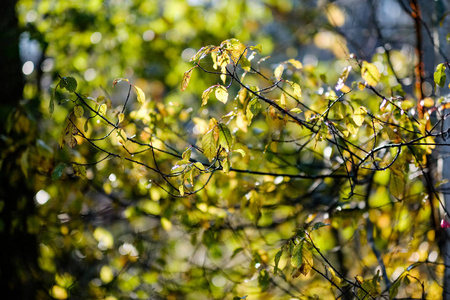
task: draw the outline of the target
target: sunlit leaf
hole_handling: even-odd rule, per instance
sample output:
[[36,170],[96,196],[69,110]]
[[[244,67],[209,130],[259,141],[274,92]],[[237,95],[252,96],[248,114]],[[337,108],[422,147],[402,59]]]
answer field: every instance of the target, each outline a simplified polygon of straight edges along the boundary
[[184,91],[187,87],[189,83],[191,78],[192,72],[193,71],[195,67],[193,67],[184,73],[181,86],[181,90]]
[[237,153],[241,154],[242,157],[245,157],[246,154],[244,150],[242,149],[236,149],[234,150],[233,151],[233,152],[237,152]]
[[352,66],[348,65],[350,66],[345,67],[342,72],[335,87],[336,90],[341,90],[344,86],[350,72],[352,68]]
[[301,62],[295,59],[289,59],[287,62],[289,63],[297,69],[301,69],[303,66]]
[[303,254],[302,256],[303,248],[303,242],[300,242],[294,247],[291,259],[291,263],[293,267],[298,268],[302,265],[303,259]]
[[228,93],[227,89],[223,86],[220,85],[216,87],[215,91],[215,95],[218,100],[225,104],[228,100]]
[[135,90],[137,95],[137,101],[142,104],[144,103],[146,99],[145,96],[144,92],[140,88],[135,85],[132,86],[136,89]]
[[274,77],[278,79],[280,79],[284,70],[284,65],[280,64],[279,67],[278,65],[274,72]]
[[365,117],[367,114],[367,110],[365,107],[361,106],[360,107],[356,109],[353,116],[353,120],[357,126],[361,126],[364,123]]
[[124,78],[118,78],[114,80],[113,83],[113,87],[118,83],[122,81],[125,81],[129,83],[129,80]]
[[250,124],[252,120],[259,112],[262,106],[261,105],[257,98],[254,98],[248,103],[246,111],[246,116],[247,120],[249,123]]
[[381,78],[381,75],[378,69],[375,65],[370,63],[366,61],[363,61],[361,69],[361,77],[366,81],[368,85],[373,86],[373,87],[377,85]]
[[446,67],[445,67],[444,63],[442,63],[437,65],[436,70],[434,73],[434,82],[438,85],[443,88],[445,84],[446,80],[446,75],[445,71]]
[[215,86],[212,86],[208,88],[202,93],[202,106],[207,104],[207,103],[209,99],[209,97]]
[[290,84],[293,89],[293,93],[296,98],[299,99],[302,97],[302,91],[300,85],[294,82],[286,80],[286,82]]
[[222,164],[223,170],[225,174],[228,174],[231,167],[231,164],[228,156],[223,159]]
[[184,185],[180,185],[179,188],[179,192],[181,196],[184,196],[185,192],[184,189]]
[[275,265],[274,268],[274,275],[276,275],[278,271],[278,265],[283,252],[283,250],[279,250],[276,254],[274,260]]
[[299,108],[292,108],[290,111],[290,112],[295,113],[300,113],[303,111]]
[[286,107],[286,97],[285,93],[282,93],[280,97],[280,108],[281,106],[284,110]]
[[119,113],[118,115],[118,119],[119,123],[122,123],[124,119],[125,116],[124,113]]
[[203,135],[202,139],[202,143],[203,153],[209,160],[210,162],[216,155],[217,150],[216,145],[217,143],[213,136],[213,133],[214,129],[211,129]]
[[230,151],[232,148],[232,141],[233,141],[231,133],[228,127],[224,124],[220,124],[218,125],[219,131],[219,140],[218,138],[219,143],[225,150]]
[[201,163],[199,162],[195,162],[194,165],[196,168],[202,171],[206,170],[205,169],[205,166]]
[[299,272],[305,276],[309,273],[313,266],[313,258],[312,253],[307,247],[303,247],[302,254],[302,263],[299,269]]
[[395,164],[391,169],[389,190],[393,196],[399,199],[403,196],[404,190],[405,188],[404,173],[400,170],[396,168]]
[[260,44],[256,44],[258,45],[248,47],[252,50],[258,50],[260,53],[262,50],[262,46]]
[[98,111],[99,115],[101,115],[102,116],[106,114],[107,109],[107,105],[106,104],[102,104],[102,106],[101,104]]

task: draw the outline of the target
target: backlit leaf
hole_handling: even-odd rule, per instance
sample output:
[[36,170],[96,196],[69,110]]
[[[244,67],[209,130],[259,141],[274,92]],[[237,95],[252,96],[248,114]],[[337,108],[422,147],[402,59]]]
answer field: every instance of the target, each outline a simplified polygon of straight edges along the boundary
[[353,120],[357,126],[361,126],[364,123],[365,117],[367,114],[367,110],[365,107],[361,106],[360,107],[356,109],[353,116]]
[[228,127],[224,124],[220,124],[218,125],[219,131],[219,140],[218,138],[219,143],[225,150],[230,151],[232,148],[232,136],[230,131]]
[[284,251],[280,250],[276,253],[274,261],[275,264],[274,269],[274,275],[276,275],[278,271],[278,265],[283,252]]
[[107,109],[107,105],[105,104],[101,104],[103,105],[100,105],[98,113],[102,116],[106,114]]
[[234,150],[233,151],[233,152],[237,152],[237,153],[241,154],[242,157],[245,157],[246,154],[244,150],[242,149],[236,149]]
[[228,93],[227,89],[223,86],[220,85],[216,87],[215,91],[215,95],[218,100],[225,104],[227,102],[228,98]]
[[401,199],[403,195],[405,187],[405,182],[404,173],[400,170],[396,168],[395,169],[395,165],[389,170],[391,171],[390,178],[390,182],[389,189],[392,195],[397,198]]
[[143,91],[138,87],[134,85],[133,86],[135,89],[137,96],[137,101],[142,104],[145,102],[145,95]]
[[297,69],[301,69],[303,66],[301,62],[297,60],[293,59],[289,59],[287,62],[289,63]]
[[300,113],[303,111],[299,108],[294,108],[290,110],[290,112],[295,113]]
[[185,192],[184,189],[184,185],[180,185],[179,187],[179,191],[181,196],[184,196]]
[[230,162],[229,157],[225,157],[223,161],[222,160],[222,165],[224,173],[227,174],[228,174],[231,166]]
[[207,104],[207,103],[209,99],[209,97],[214,88],[214,86],[212,86],[208,88],[202,93],[202,106]]
[[76,105],[74,108],[74,115],[78,118],[79,118],[83,117],[84,111],[83,107],[79,105]]
[[377,85],[381,78],[381,75],[378,69],[375,65],[370,63],[366,61],[363,61],[361,71],[361,76],[367,83],[369,85],[373,87]]
[[252,50],[258,50],[260,53],[262,50],[262,46],[260,44],[256,44],[258,45],[248,47]]
[[296,268],[298,268],[302,265],[303,259],[302,250],[303,252],[303,242],[300,242],[294,247],[291,259],[291,265]]
[[253,98],[248,104],[247,106],[246,113],[246,117],[249,124],[250,124],[252,120],[259,112],[262,106],[261,105],[257,98]]
[[284,65],[280,64],[279,67],[278,65],[274,72],[274,77],[278,79],[280,79],[284,70]]
[[444,64],[442,63],[437,65],[436,70],[434,73],[434,82],[441,87],[444,87],[446,79],[446,75],[445,70],[446,68]]
[[192,72],[193,71],[195,67],[193,67],[184,73],[181,86],[181,90],[184,91],[187,87],[189,83],[191,78]]
[[124,113],[119,113],[118,115],[118,119],[119,123],[122,123],[124,119],[125,115],[124,117]]
[[313,258],[312,253],[307,247],[303,247],[302,254],[302,263],[299,269],[300,273],[304,275],[305,276],[309,273],[313,266]]
[[335,87],[336,90],[341,90],[344,86],[350,72],[352,68],[352,66],[348,66],[344,68],[341,74]]
[[207,132],[206,132],[202,138],[202,143],[203,153],[209,160],[210,162],[216,155],[216,141],[213,136],[213,130],[215,129],[212,129]]
[[85,166],[76,164],[72,164],[75,175],[83,179],[87,178],[86,177],[86,170]]

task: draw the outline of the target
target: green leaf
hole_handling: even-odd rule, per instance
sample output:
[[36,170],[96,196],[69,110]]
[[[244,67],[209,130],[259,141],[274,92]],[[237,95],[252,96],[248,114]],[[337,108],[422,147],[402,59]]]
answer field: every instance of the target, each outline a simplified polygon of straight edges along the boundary
[[278,265],[283,252],[283,250],[280,250],[276,253],[274,261],[275,265],[274,270],[274,275],[276,275],[278,271]]
[[391,170],[390,177],[390,184],[389,189],[392,195],[397,198],[401,199],[403,195],[405,187],[405,182],[404,173],[400,170],[395,167],[396,166],[395,164],[391,167],[390,172]]
[[72,164],[75,175],[83,179],[87,178],[86,177],[86,169],[84,165],[74,164]]
[[227,89],[223,86],[220,85],[216,87],[215,91],[215,95],[218,100],[225,104],[227,102],[228,98],[228,93]]
[[231,258],[233,258],[238,254],[244,250],[244,248],[240,247],[238,248],[236,248],[233,252]]
[[185,72],[183,76],[181,88],[182,91],[184,91],[187,87],[189,83],[191,78],[192,72],[193,71],[195,67],[192,67],[192,68]]
[[381,78],[381,75],[378,69],[375,65],[370,63],[366,61],[363,61],[361,71],[361,76],[367,83],[369,85],[373,87],[377,85]]
[[73,77],[62,77],[60,81],[60,88],[64,88],[68,91],[72,93],[76,91],[77,87],[77,82],[75,78]]
[[202,138],[202,142],[203,154],[211,161],[216,155],[217,150],[216,145],[216,141],[214,138],[213,133],[214,129],[210,129]]
[[194,165],[196,168],[202,171],[206,170],[205,169],[205,166],[201,163],[199,162],[195,162]]
[[218,138],[219,143],[225,150],[230,151],[231,151],[232,147],[232,141],[233,141],[231,133],[228,127],[224,124],[218,124],[219,132],[219,140]]
[[51,175],[52,180],[54,181],[59,180],[63,173],[67,165],[64,163],[60,163],[59,165],[55,167]]
[[319,229],[326,226],[328,226],[331,224],[326,224],[322,222],[318,222],[316,223],[315,223],[312,229],[312,231],[315,230]]
[[249,124],[250,124],[252,120],[259,112],[262,106],[261,105],[257,98],[255,97],[248,103],[246,111],[246,116],[248,123]]
[[231,167],[230,161],[228,156],[223,159],[222,164],[223,170],[225,174],[228,174]]
[[269,288],[270,284],[270,278],[268,273],[264,268],[260,273],[258,279],[258,283],[261,289],[261,292],[263,292],[267,290]]
[[89,128],[89,119],[86,119],[85,123],[84,124],[84,132],[87,132]]
[[307,275],[312,268],[313,266],[313,258],[312,253],[307,247],[303,247],[302,252],[302,263],[298,271],[305,276]]
[[207,103],[209,99],[209,97],[215,86],[212,86],[208,88],[202,93],[202,106],[207,104]]
[[191,57],[190,61],[196,61],[201,59],[212,51],[217,47],[210,45],[209,46],[205,46],[200,49],[195,55]]
[[54,111],[54,101],[53,97],[54,99],[53,92],[51,95],[51,99],[50,99],[48,111],[49,111],[50,117],[51,117]]
[[446,67],[445,67],[444,63],[442,63],[437,65],[436,70],[434,73],[434,82],[442,88],[443,87],[444,87],[446,79],[446,75],[445,71]]
[[302,256],[303,248],[303,242],[300,242],[294,247],[291,259],[291,264],[293,267],[298,268],[302,265],[303,259],[303,254]]
[[145,99],[145,95],[143,91],[138,87],[134,85],[135,90],[137,95],[137,101],[142,104],[144,103],[146,98]]
[[399,287],[400,287],[402,281],[401,276],[395,280],[391,286],[389,290],[389,299],[393,299],[397,296]]
[[78,118],[79,118],[83,117],[84,111],[83,107],[79,105],[76,105],[74,108],[74,115]]

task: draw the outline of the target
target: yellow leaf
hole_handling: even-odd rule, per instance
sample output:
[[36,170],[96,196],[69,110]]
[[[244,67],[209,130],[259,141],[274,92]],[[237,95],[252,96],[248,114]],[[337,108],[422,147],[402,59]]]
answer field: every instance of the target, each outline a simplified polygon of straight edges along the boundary
[[361,126],[364,122],[365,117],[367,113],[367,109],[365,107],[361,106],[359,108],[355,110],[353,117],[353,120],[357,126]]
[[118,116],[119,123],[123,122],[124,118],[124,113],[119,113]]
[[426,107],[429,108],[434,106],[434,100],[430,97],[426,97],[426,98],[420,101],[420,103],[422,107]]
[[280,79],[284,70],[284,66],[280,64],[275,70],[274,72],[274,76],[278,79]]
[[107,105],[105,104],[101,104],[103,105],[100,105],[98,112],[101,116],[105,115],[107,110]]
[[215,94],[216,98],[220,101],[225,104],[227,102],[228,98],[228,93],[227,89],[223,86],[220,85],[216,87]]
[[184,191],[184,185],[180,185],[179,187],[179,191],[181,196],[184,196],[185,192]]
[[78,105],[77,104],[74,108],[74,114],[77,118],[81,118],[83,116],[84,112],[84,110],[82,106]]
[[213,90],[214,86],[212,86],[208,88],[202,93],[202,106],[207,104],[208,100],[209,100],[209,96]]
[[369,85],[373,87],[377,85],[381,78],[381,75],[378,69],[375,65],[370,63],[364,60],[362,65],[361,72],[361,76],[367,83]]
[[145,95],[143,91],[138,87],[134,85],[135,90],[137,95],[137,101],[142,104],[145,102]]
[[184,91],[187,87],[189,83],[191,76],[192,72],[194,69],[194,67],[190,69],[184,73],[182,81],[181,90]]
[[290,111],[290,112],[295,113],[300,113],[303,111],[299,108],[292,108]]
[[282,93],[280,99],[280,105],[284,110],[286,107],[286,97],[285,93]]
[[358,83],[358,87],[360,90],[364,90],[366,86],[364,83],[360,82]]
[[297,60],[293,59],[289,59],[287,62],[291,64],[293,66],[298,69],[301,69],[303,67],[301,62]]

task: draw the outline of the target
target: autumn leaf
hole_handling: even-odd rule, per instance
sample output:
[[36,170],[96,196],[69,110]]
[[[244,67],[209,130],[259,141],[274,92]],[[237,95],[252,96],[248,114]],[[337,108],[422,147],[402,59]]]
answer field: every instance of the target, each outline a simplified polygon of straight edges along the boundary
[[190,81],[192,72],[193,71],[195,67],[193,67],[184,73],[181,86],[181,90],[184,91],[187,87]]
[[228,92],[226,88],[224,86],[220,85],[216,87],[215,91],[215,95],[218,100],[225,104],[228,100]]
[[373,87],[377,85],[381,78],[381,75],[378,69],[375,65],[370,63],[366,61],[363,61],[361,71],[361,76],[367,83],[369,85]]

